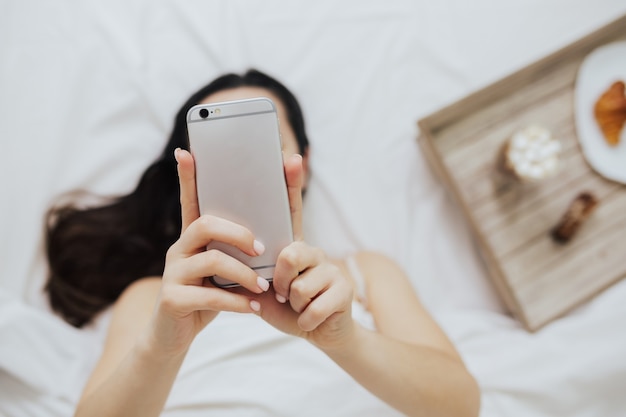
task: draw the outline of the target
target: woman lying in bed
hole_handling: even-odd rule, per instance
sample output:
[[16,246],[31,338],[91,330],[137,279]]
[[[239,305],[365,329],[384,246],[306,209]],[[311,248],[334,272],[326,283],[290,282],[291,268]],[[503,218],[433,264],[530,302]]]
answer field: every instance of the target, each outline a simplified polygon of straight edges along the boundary
[[[361,252],[347,259],[329,259],[321,250],[307,245],[301,235],[302,190],[307,173],[307,142],[301,110],[294,96],[281,84],[258,71],[250,71],[242,77],[232,74],[219,78],[192,96],[178,113],[172,135],[161,157],[146,170],[134,192],[100,207],[85,209],[68,207],[51,210],[47,240],[47,248],[51,272],[47,288],[53,308],[74,326],[83,326],[108,306],[113,305],[107,338],[102,355],[83,391],[76,416],[159,416],[194,339],[207,326],[216,326],[221,311],[256,315],[286,334],[297,336],[317,347],[371,393],[405,414],[424,416],[476,416],[479,408],[479,389],[452,344],[419,302],[406,276],[394,262],[379,254]],[[194,104],[254,97],[268,96],[277,104],[283,142],[285,175],[288,185],[295,241],[279,255],[272,285],[243,264],[220,252],[203,250],[210,240],[225,241],[254,257],[265,250],[250,231],[241,226],[216,217],[198,215],[193,158],[186,148],[185,114]],[[218,274],[245,287],[238,291],[216,288],[202,278]],[[376,326],[371,331],[353,318],[353,308],[368,310]],[[296,389],[307,390],[307,381],[299,381]],[[265,374],[261,379],[271,386],[272,374]],[[284,402],[280,392],[268,402]],[[242,398],[253,397],[253,393],[242,392]],[[242,388],[236,385],[229,388],[234,392]],[[338,411],[330,408],[327,415]]]

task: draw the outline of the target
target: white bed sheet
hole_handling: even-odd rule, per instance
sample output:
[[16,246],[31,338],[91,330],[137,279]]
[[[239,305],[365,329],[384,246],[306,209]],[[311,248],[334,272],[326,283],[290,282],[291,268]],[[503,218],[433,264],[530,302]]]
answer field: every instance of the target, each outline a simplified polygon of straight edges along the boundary
[[[45,278],[41,220],[48,204],[61,192],[83,187],[104,194],[129,192],[144,167],[160,153],[177,108],[192,91],[223,72],[255,67],[277,76],[295,91],[304,107],[312,143],[312,176],[305,209],[307,239],[340,256],[358,249],[376,249],[393,257],[407,270],[418,293],[453,338],[483,388],[483,416],[620,416],[626,413],[626,400],[622,399],[626,382],[625,283],[615,286],[582,308],[533,335],[525,332],[503,310],[488,281],[461,216],[430,171],[417,146],[416,119],[556,49],[626,12],[626,3],[620,0],[530,0],[424,1],[420,0],[315,2],[230,0],[226,1],[144,1],[75,2],[67,0],[52,3],[44,1],[3,1],[0,6],[0,196],[0,415],[67,416],[98,353],[106,318],[92,329],[75,331],[50,314],[40,290]],[[359,409],[343,409],[340,415],[356,415]],[[327,402],[340,401],[342,391]]]

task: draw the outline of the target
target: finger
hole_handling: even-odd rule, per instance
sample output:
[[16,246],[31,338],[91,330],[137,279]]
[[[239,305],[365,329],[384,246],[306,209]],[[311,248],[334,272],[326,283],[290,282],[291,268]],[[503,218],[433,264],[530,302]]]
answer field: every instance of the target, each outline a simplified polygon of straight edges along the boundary
[[300,315],[297,322],[299,327],[304,331],[309,332],[314,330],[336,313],[342,313],[347,311],[352,307],[350,306],[352,293],[347,281],[341,280],[334,285],[328,288],[328,290],[322,293],[309,304]]
[[289,292],[289,302],[293,310],[299,313],[305,310],[310,303],[321,294],[329,289],[339,271],[334,265],[327,264],[324,264],[308,269],[292,281]]
[[290,204],[294,237],[295,240],[303,240],[302,225],[302,191],[304,180],[304,173],[302,161],[302,156],[298,154],[294,154],[284,161],[284,168],[288,191],[288,195]]
[[244,313],[253,312],[249,302],[252,300],[244,295],[234,293],[221,289],[213,287],[190,286],[180,285],[173,285],[169,288],[165,288],[161,295],[161,304],[164,308],[178,316],[183,317],[195,311],[202,311],[206,310],[217,311],[228,311]]
[[301,241],[296,241],[289,245],[281,251],[276,262],[276,266],[274,272],[273,283],[277,300],[284,303],[289,297],[290,287],[293,280],[297,278],[302,271],[320,264],[324,259],[324,255],[321,250],[309,246],[305,243]]
[[294,311],[289,304],[280,304],[275,298],[275,293],[270,288],[270,290],[254,298],[260,303],[260,310],[259,315],[267,322],[278,329],[289,334],[300,336],[302,332],[297,323],[299,314]]
[[248,266],[236,259],[216,249],[213,249],[196,254],[177,264],[176,271],[176,275],[172,281],[182,284],[201,286],[205,277],[218,276],[239,284],[248,290],[258,294],[267,291],[270,286],[269,282],[260,276]]
[[198,218],[190,224],[180,238],[173,246],[174,251],[185,256],[189,256],[203,250],[212,241],[219,241],[235,247],[239,249],[243,252],[251,256],[256,256],[262,254],[264,250],[263,245],[254,239],[254,236],[250,230],[238,224],[219,217],[206,215]]
[[177,161],[177,166],[180,188],[180,197],[182,224],[181,233],[185,231],[190,224],[200,216],[197,196],[195,176],[195,167],[193,157],[188,151],[177,148],[175,151],[175,157]]

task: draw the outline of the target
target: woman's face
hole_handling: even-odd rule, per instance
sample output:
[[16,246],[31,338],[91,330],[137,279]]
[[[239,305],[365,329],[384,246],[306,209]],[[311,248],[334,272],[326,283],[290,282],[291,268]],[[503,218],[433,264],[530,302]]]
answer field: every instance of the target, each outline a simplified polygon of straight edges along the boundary
[[246,86],[222,90],[211,94],[203,99],[201,104],[259,97],[262,96],[270,98],[276,104],[278,116],[280,123],[280,131],[282,139],[282,147],[285,157],[288,157],[295,153],[299,153],[299,150],[295,134],[288,120],[286,110],[281,100],[269,90],[259,87],[250,87]]

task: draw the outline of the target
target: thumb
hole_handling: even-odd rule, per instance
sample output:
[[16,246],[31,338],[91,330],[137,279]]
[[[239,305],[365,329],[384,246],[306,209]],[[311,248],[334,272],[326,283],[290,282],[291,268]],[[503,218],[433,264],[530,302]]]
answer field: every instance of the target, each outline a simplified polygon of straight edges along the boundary
[[288,191],[288,195],[291,212],[293,232],[295,240],[303,240],[302,225],[302,190],[304,182],[303,158],[298,154],[294,154],[284,161],[284,167],[285,175]]

